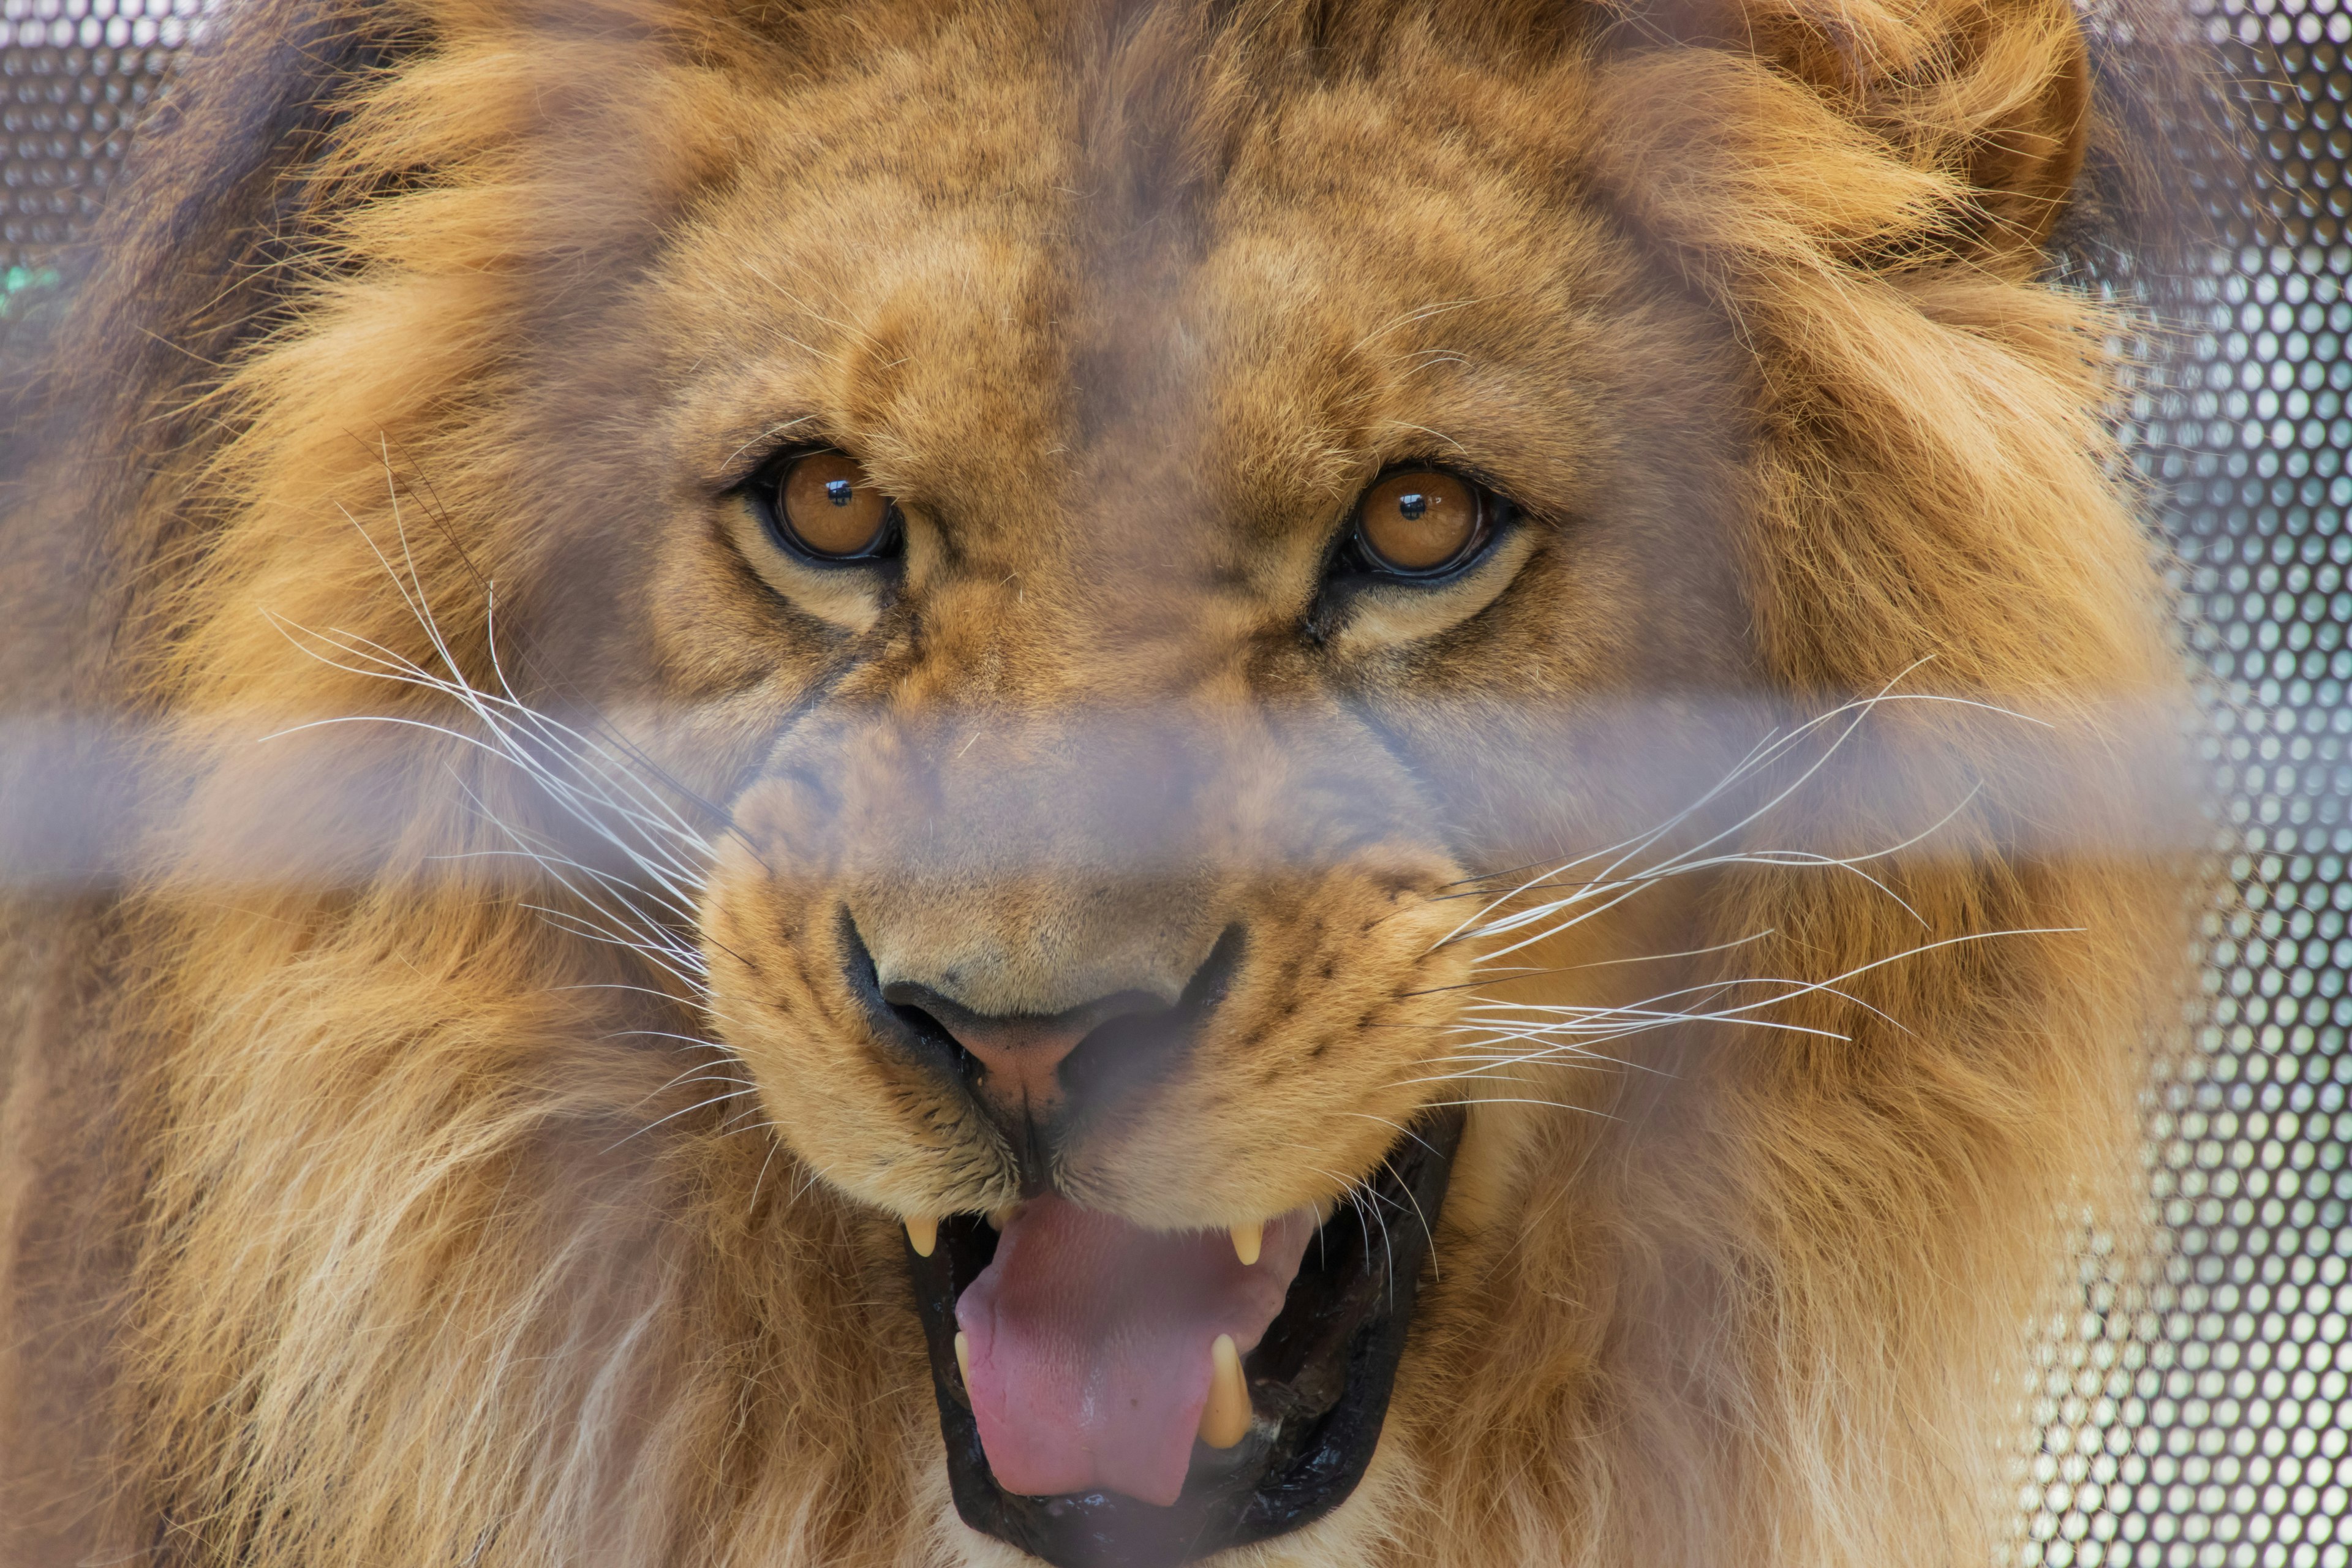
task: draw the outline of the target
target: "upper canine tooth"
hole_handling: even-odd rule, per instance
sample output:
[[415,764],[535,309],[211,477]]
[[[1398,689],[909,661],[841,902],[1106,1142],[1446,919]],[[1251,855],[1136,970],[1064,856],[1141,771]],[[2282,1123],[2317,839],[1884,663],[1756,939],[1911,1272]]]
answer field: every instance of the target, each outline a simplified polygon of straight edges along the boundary
[[927,1258],[932,1256],[936,1247],[939,1223],[937,1216],[913,1215],[906,1218],[904,1223],[910,1245],[919,1257]]
[[1015,1205],[1008,1205],[991,1212],[985,1216],[991,1228],[1001,1233],[1013,1214]]
[[1239,1261],[1245,1267],[1256,1265],[1262,1255],[1264,1226],[1260,1220],[1234,1225],[1230,1229],[1231,1238]]
[[970,1367],[970,1351],[967,1334],[960,1330],[954,1337],[954,1349],[960,1371],[964,1385],[969,1388],[971,1381]]
[[1252,1421],[1252,1405],[1237,1348],[1230,1334],[1219,1334],[1212,1346],[1212,1378],[1198,1430],[1200,1439],[1213,1448],[1226,1449],[1237,1445],[1247,1434]]

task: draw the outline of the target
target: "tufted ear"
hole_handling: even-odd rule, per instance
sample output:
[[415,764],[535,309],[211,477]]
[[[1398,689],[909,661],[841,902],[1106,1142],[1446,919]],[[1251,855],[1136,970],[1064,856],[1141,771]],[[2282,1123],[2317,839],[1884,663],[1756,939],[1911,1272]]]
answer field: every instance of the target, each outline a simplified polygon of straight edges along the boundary
[[2039,77],[2039,90],[2028,89],[1969,136],[1965,143],[1966,180],[1982,216],[1976,237],[1980,245],[1992,250],[2040,250],[2072,201],[2083,168],[2092,128],[2092,78],[2085,42],[2069,10],[2043,39],[2028,82]]
[[[2094,129],[2093,73],[2084,35],[2069,0],[1669,0],[1664,12],[1644,10],[1612,30],[1617,131],[1601,161],[1622,155],[1628,183],[1669,192],[1663,201],[1640,200],[1646,226],[1679,248],[1776,250],[1791,241],[1840,260],[1902,267],[1954,258],[2011,273],[2032,270],[2071,200]],[[1759,228],[1759,220],[1788,226],[1778,239]]]
[[1827,106],[1883,142],[1903,163],[1949,181],[1958,199],[1937,237],[1948,249],[1979,258],[2037,252],[2063,214],[2082,169],[2092,128],[2091,70],[2084,37],[2070,0],[1880,0],[1849,5],[1813,0],[1753,0],[1744,7],[1747,34],[1764,60],[1814,89]]

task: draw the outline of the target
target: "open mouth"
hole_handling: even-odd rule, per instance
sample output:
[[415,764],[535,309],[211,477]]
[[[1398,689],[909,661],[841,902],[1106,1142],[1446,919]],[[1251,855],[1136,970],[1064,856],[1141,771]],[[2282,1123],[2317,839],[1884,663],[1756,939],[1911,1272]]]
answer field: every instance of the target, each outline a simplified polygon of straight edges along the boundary
[[[931,1256],[908,1255],[927,1342],[955,1504],[966,1523],[1061,1568],[1166,1568],[1303,1527],[1344,1502],[1360,1479],[1377,1446],[1465,1114],[1452,1107],[1420,1117],[1370,1181],[1318,1226],[1305,1214],[1267,1226],[1263,1258],[1243,1266],[1225,1237],[1159,1237],[1047,1197],[998,1232],[976,1215],[942,1218]],[[1207,1331],[1223,1323],[1236,1344],[1248,1407],[1246,1431],[1228,1393]],[[1079,1489],[1033,1496],[1000,1485],[992,1451],[1016,1481],[1051,1485],[1083,1477]],[[1193,1433],[1224,1426],[1223,1448]]]

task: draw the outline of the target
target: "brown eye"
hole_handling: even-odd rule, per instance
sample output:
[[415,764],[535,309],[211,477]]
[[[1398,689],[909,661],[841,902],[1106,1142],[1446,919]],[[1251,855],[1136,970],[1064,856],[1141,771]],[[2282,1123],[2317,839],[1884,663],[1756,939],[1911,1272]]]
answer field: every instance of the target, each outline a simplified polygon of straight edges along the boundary
[[812,555],[836,560],[858,559],[881,554],[894,533],[894,509],[889,499],[870,482],[861,464],[839,451],[817,451],[793,459],[784,469],[777,484],[775,510],[789,541]]
[[1376,482],[1359,501],[1356,519],[1357,538],[1369,565],[1404,575],[1432,575],[1457,563],[1483,542],[1489,530],[1481,489],[1458,477],[1437,469],[1418,468],[1393,472]]

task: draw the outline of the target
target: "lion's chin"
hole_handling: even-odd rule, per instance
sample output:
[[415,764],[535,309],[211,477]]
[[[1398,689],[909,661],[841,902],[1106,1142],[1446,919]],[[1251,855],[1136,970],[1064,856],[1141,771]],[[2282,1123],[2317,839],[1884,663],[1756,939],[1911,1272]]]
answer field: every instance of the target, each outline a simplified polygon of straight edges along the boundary
[[1005,1491],[992,1470],[959,1362],[957,1302],[994,1260],[999,1237],[979,1215],[942,1219],[931,1256],[907,1254],[926,1335],[953,1497],[966,1524],[1063,1568],[1164,1568],[1299,1529],[1335,1509],[1352,1493],[1374,1454],[1410,1325],[1422,1267],[1465,1121],[1459,1107],[1424,1112],[1351,1202],[1340,1205],[1309,1241],[1280,1310],[1244,1363],[1254,1415],[1246,1436],[1223,1451],[1196,1441],[1174,1503],[1160,1507],[1109,1489],[1040,1497]]

